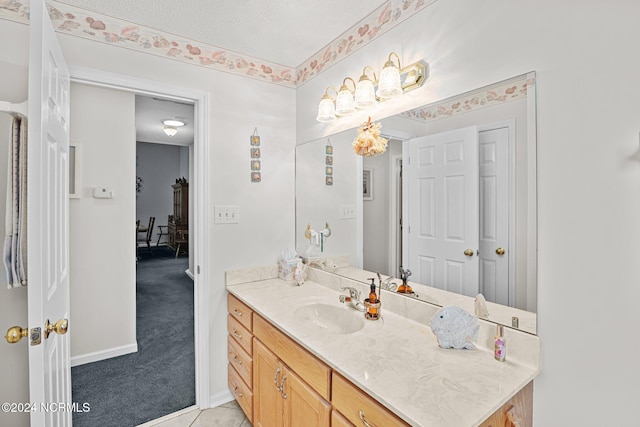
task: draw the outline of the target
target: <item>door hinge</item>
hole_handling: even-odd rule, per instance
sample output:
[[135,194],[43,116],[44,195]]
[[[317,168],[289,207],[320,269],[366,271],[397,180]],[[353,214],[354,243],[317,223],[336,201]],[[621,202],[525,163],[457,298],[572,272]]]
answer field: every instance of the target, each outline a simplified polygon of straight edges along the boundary
[[198,275],[199,273],[200,275],[200,266],[198,265],[196,270]]

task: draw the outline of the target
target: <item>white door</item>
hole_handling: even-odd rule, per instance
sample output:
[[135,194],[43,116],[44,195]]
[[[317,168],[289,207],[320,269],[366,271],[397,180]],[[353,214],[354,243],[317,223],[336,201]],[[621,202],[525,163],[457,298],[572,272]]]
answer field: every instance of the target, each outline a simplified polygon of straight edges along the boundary
[[[30,11],[29,109],[28,138],[28,318],[31,335],[29,350],[29,385],[31,402],[38,405],[37,411],[31,412],[31,427],[71,426],[71,414],[69,406],[71,399],[69,337],[66,331],[70,308],[68,266],[68,153],[69,131],[69,74],[47,12],[43,0],[31,0]],[[48,321],[58,330],[47,334]],[[40,328],[40,344],[37,340],[37,328]]]
[[473,126],[456,130],[409,140],[409,158],[406,167],[407,212],[405,216],[407,249],[403,267],[412,270],[414,281],[438,288],[474,297],[478,292],[478,167],[477,127]]
[[509,306],[509,260],[511,248],[509,246],[509,158],[509,127],[504,127],[485,131],[479,133],[480,208],[480,250],[479,257],[480,291],[487,300]]

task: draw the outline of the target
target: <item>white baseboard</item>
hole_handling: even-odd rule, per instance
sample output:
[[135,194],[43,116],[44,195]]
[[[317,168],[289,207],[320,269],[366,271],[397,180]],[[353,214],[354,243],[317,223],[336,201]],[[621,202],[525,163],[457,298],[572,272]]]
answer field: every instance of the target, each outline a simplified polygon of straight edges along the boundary
[[194,280],[194,276],[190,269],[186,269],[188,270],[185,270],[186,275],[193,281]]
[[231,391],[227,389],[227,390],[218,393],[214,395],[210,396],[210,408],[214,408],[224,404],[232,401],[235,399]]
[[135,427],[153,427],[161,423],[177,418],[181,416],[195,411],[198,413],[193,416],[194,420],[199,415],[200,411],[199,407],[195,405],[190,407],[186,408],[156,419],[138,425]]
[[122,346],[77,356],[71,357],[71,367],[78,366],[111,358],[128,354],[138,352],[138,347],[136,343],[128,345]]

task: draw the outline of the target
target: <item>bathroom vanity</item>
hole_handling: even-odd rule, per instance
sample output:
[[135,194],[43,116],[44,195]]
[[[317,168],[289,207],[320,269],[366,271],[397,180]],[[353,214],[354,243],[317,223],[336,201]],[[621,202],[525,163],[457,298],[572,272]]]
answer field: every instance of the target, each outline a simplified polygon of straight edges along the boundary
[[382,320],[366,321],[363,314],[339,302],[342,287],[351,286],[366,291],[362,283],[315,270],[303,286],[277,278],[277,266],[227,272],[228,308],[229,388],[254,426],[414,426],[530,426],[532,415],[532,381],[539,372],[539,337],[521,331],[507,330],[507,361],[494,361],[492,349],[495,324],[481,320],[477,350],[440,349],[427,321],[438,309],[403,296],[386,293],[382,295]]

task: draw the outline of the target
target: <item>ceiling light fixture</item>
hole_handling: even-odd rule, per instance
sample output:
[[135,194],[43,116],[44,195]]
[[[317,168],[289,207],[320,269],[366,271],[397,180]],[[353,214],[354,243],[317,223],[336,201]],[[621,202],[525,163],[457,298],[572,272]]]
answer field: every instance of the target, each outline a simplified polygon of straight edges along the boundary
[[[316,119],[321,122],[329,122],[338,118],[351,114],[357,110],[362,110],[375,106],[380,102],[413,90],[422,86],[428,77],[428,67],[424,61],[415,62],[405,67],[401,67],[400,59],[397,53],[391,51],[382,71],[378,81],[374,69],[368,65],[364,67],[357,84],[351,77],[345,77],[339,91],[332,86],[328,87],[320,102]],[[335,99],[328,95],[330,89],[337,93]],[[348,79],[353,83],[354,89],[352,90],[346,85]],[[373,75],[373,81],[367,73],[368,69]]]
[[167,119],[162,121],[163,125],[163,129],[166,135],[170,137],[176,135],[178,131],[178,127],[182,127],[186,124],[182,121],[177,119]]

